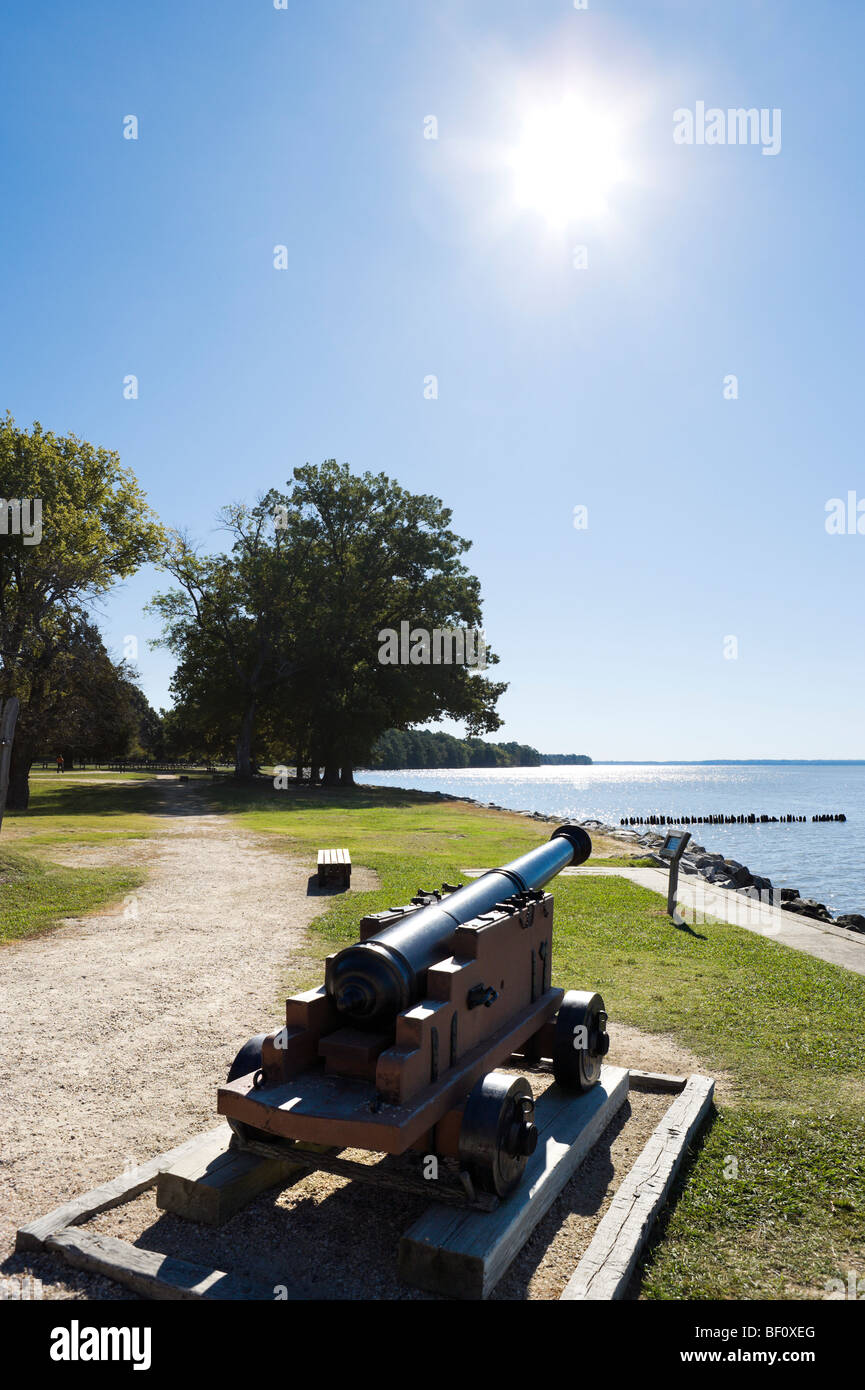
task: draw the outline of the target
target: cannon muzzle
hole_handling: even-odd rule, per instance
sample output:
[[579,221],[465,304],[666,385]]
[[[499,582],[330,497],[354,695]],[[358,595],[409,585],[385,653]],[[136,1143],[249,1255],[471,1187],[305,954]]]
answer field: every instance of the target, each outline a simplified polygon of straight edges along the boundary
[[366,941],[345,948],[327,962],[326,991],[345,1020],[360,1028],[388,1028],[399,1014],[423,997],[426,970],[446,955],[448,943],[458,927],[491,910],[498,903],[518,893],[539,890],[566,866],[584,863],[591,852],[591,840],[581,826],[563,825],[555,829],[550,840],[502,867],[490,871],[436,903],[432,903]]

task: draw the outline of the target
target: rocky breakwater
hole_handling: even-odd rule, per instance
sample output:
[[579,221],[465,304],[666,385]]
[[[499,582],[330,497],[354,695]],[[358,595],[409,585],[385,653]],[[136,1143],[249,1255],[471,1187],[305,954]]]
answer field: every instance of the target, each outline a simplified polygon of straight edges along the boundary
[[[865,934],[865,914],[849,913],[834,917],[826,905],[810,898],[803,898],[798,889],[787,887],[778,889],[774,887],[770,879],[752,872],[744,865],[721,854],[708,851],[700,844],[690,843],[680,862],[680,873],[700,876],[713,886],[737,892],[747,897],[817,921]],[[666,838],[651,832],[636,836],[604,827],[605,832],[646,849],[658,866],[668,867],[668,862],[656,854]]]
[[[752,872],[745,865],[691,842],[680,860],[680,873],[699,876],[715,887],[727,889],[754,900],[856,933],[865,934],[865,914],[849,913],[834,917],[825,904],[809,898],[803,898],[796,888],[775,888],[770,879]],[[619,826],[610,826],[596,819],[588,819],[577,822],[590,832],[594,831],[630,847],[632,851],[640,849],[660,867],[669,869],[669,863],[657,854],[666,837],[650,831],[640,832]],[[522,815],[537,821],[559,823],[562,818],[528,810],[517,811],[491,802],[483,802],[467,797],[438,792],[429,794],[435,799],[466,802],[487,809]]]

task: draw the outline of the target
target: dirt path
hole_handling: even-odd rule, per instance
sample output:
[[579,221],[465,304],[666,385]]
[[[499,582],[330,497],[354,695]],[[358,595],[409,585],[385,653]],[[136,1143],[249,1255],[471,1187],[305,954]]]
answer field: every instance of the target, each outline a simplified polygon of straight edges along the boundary
[[[124,902],[64,926],[49,935],[10,945],[0,954],[0,1262],[10,1254],[17,1226],[123,1170],[215,1124],[215,1091],[239,1046],[252,1034],[278,1025],[278,1001],[287,972],[302,959],[306,925],[327,906],[327,894],[309,893],[310,859],[296,860],[224,816],[210,814],[195,784],[164,783],[165,807],[154,838],[117,845],[69,847],[45,852],[63,863],[135,862],[146,867],[147,882]],[[375,877],[358,866],[353,873],[353,888],[375,887]]]

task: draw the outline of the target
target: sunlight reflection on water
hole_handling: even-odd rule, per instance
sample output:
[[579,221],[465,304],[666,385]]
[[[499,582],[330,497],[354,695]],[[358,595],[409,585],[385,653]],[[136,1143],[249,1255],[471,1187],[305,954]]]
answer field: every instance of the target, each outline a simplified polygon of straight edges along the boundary
[[[807,824],[740,826],[690,826],[692,836],[699,844],[745,863],[754,872],[770,877],[777,887],[792,886],[828,905],[835,912],[865,910],[865,766],[833,765],[684,765],[594,764],[590,766],[553,765],[529,768],[435,769],[359,772],[358,781],[467,796],[479,801],[576,820],[595,818],[616,826],[622,817],[656,814],[680,815],[734,814],[807,815]],[[847,823],[810,823],[811,814],[847,813]]]

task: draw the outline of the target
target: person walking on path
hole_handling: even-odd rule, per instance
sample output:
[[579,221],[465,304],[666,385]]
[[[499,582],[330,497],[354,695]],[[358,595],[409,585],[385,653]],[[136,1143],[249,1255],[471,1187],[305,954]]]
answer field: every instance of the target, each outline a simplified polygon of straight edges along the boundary
[[57,771],[63,774],[64,770],[64,759],[62,753],[57,754]]

